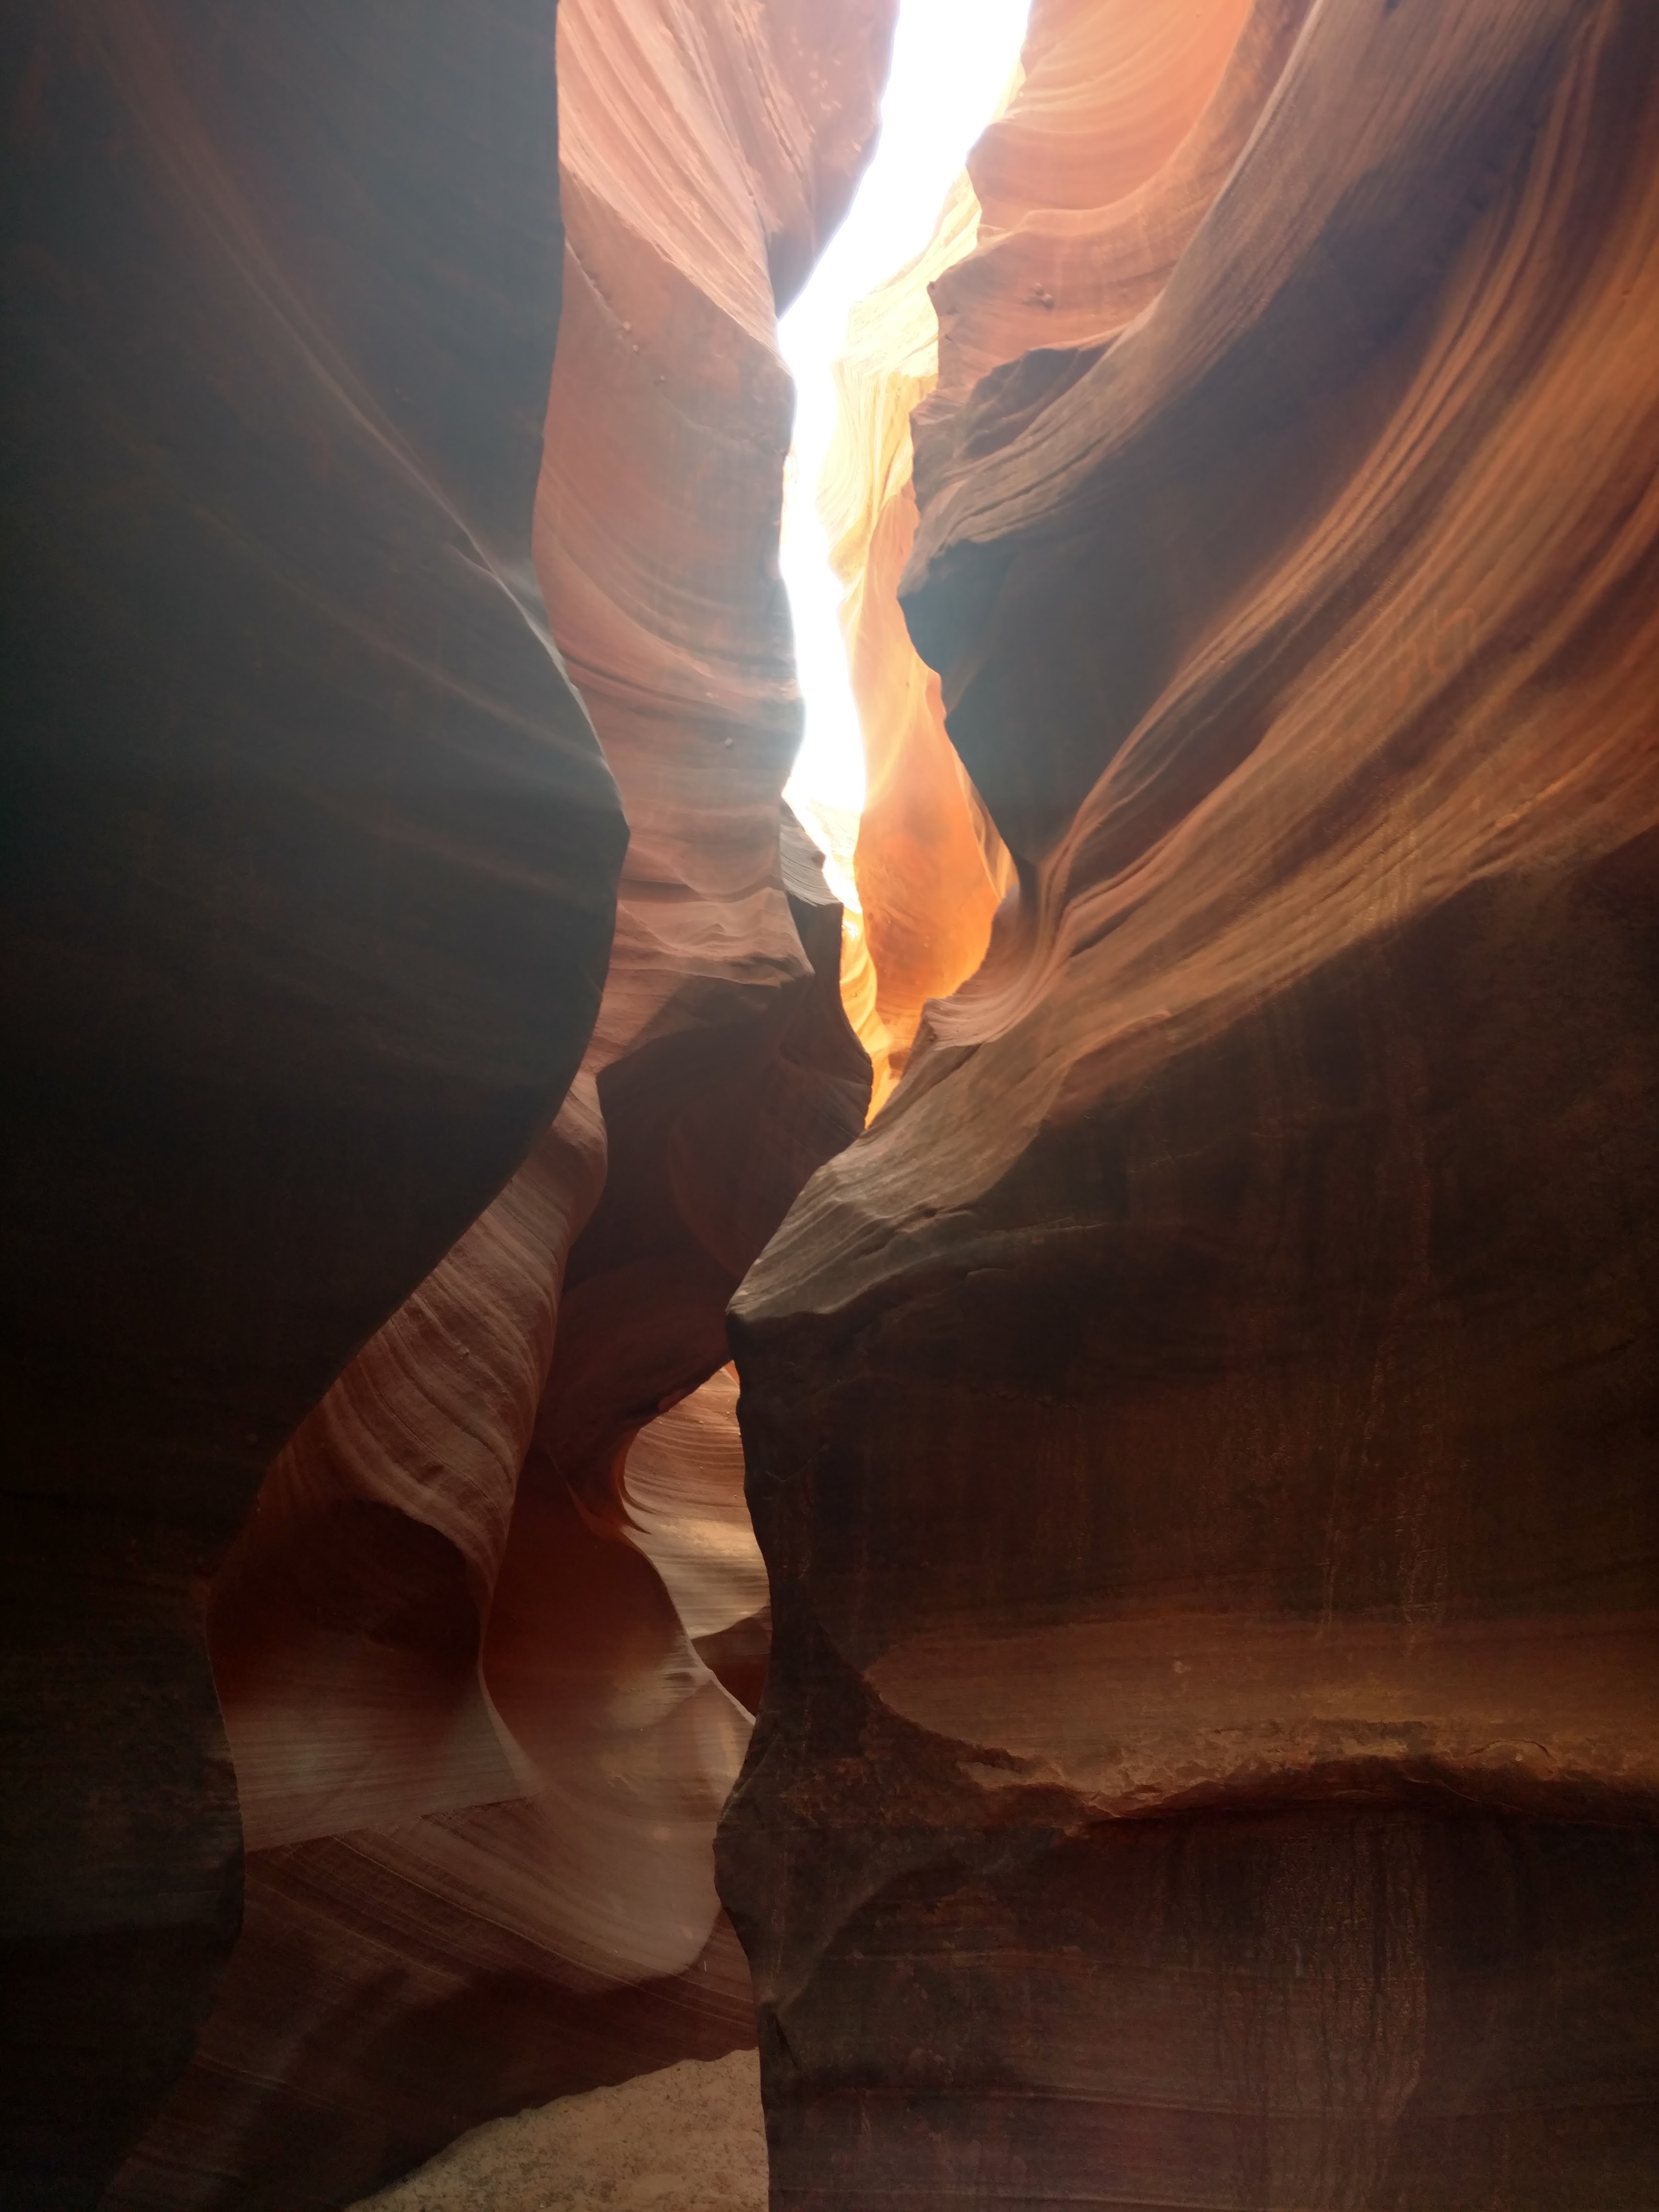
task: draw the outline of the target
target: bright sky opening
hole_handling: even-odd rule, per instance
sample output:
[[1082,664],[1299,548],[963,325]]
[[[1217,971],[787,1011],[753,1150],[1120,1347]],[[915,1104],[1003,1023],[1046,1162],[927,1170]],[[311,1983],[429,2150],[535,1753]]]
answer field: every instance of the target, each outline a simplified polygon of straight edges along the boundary
[[817,489],[835,426],[836,398],[830,364],[845,348],[849,310],[926,246],[947,193],[975,141],[993,115],[1019,53],[1030,0],[901,0],[891,70],[883,102],[880,141],[848,216],[824,252],[803,294],[780,322],[780,345],[798,387],[793,447],[786,477],[781,560],[792,605],[798,666],[806,708],[805,735],[787,793],[799,813],[820,807],[854,818],[862,807],[865,783],[862,744],[837,616],[841,594],[817,511]]

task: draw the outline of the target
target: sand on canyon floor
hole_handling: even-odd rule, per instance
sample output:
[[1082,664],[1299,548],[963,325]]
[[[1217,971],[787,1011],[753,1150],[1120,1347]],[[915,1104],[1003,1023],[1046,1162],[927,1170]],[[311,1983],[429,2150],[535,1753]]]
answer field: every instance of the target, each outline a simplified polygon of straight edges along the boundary
[[749,2049],[709,2062],[690,2060],[612,2087],[570,2096],[473,2129],[415,2172],[352,2208],[352,2212],[767,2212],[768,2173],[757,2052]]

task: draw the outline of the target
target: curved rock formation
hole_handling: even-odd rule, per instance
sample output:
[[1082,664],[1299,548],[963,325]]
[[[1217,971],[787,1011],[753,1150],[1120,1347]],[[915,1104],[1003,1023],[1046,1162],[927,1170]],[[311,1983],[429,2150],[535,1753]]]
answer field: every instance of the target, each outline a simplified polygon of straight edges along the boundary
[[1033,9],[1017,100],[990,125],[970,155],[968,173],[981,209],[977,248],[970,262],[941,272],[933,297],[940,325],[940,399],[958,402],[988,371],[1030,353],[1097,343],[1121,330],[1155,299],[1248,140],[1309,10],[1309,0],[1207,0],[1176,10],[1101,4],[1101,0],[1041,0]]
[[[1659,20],[1638,0],[1494,0],[1453,11],[1322,0],[1291,44],[1287,9],[1237,10],[1231,60],[1206,46],[1105,187],[1073,174],[1062,94],[1012,112],[977,173],[993,237],[941,282],[945,396],[918,433],[922,513],[902,600],[961,753],[1022,875],[980,976],[927,1018],[906,1081],[874,1128],[812,1182],[733,1307],[752,1504],[771,1578],[776,1635],[757,1738],[722,1834],[722,1887],[755,1966],[777,2205],[992,2203],[1644,2207],[1659,2161],[1659,1616],[1654,1269],[1659,1260]],[[1121,308],[1054,241],[1103,240],[1097,276],[1133,237],[1158,243]],[[1164,10],[1038,7],[1031,40],[1091,16],[1127,57]],[[1255,123],[1204,205],[1195,142],[1249,104]],[[1066,337],[954,387],[951,372],[1030,344],[1036,265]]]
[[787,603],[776,560],[782,467],[789,441],[793,389],[775,347],[775,299],[787,301],[845,204],[873,129],[893,4],[777,0],[739,13],[725,0],[636,0],[618,8],[568,0],[561,13],[562,170],[569,244],[564,311],[538,504],[537,558],[556,633],[623,792],[631,840],[595,1066],[684,1030],[749,1022],[780,988],[807,974],[778,877],[778,799],[801,729]]
[[745,1748],[768,1640],[763,1570],[736,1536],[742,1492],[724,1309],[811,1172],[862,1126],[870,1074],[837,998],[841,912],[779,799],[800,720],[775,550],[791,392],[773,341],[773,284],[795,281],[843,204],[872,122],[891,9],[565,3],[559,21],[561,161],[568,253],[535,520],[535,553],[554,633],[619,783],[631,835],[606,989],[581,1079],[517,1176],[347,1370],[276,1464],[212,1595],[213,1648],[250,1829],[247,1922],[195,2062],[108,2195],[118,2208],[335,2206],[405,2169],[482,2118],[752,2039],[747,1976],[713,1889],[712,1831]]
[[252,1851],[321,1836],[406,1824],[426,1814],[520,1796],[521,1758],[501,1729],[476,1668],[477,1646],[506,1549],[514,1495],[552,1354],[562,1260],[603,1186],[605,1146],[592,1083],[583,1079],[514,1180],[347,1370],[275,1463],[210,1594],[210,1642],[235,1767],[246,1846]]
[[701,1656],[750,1715],[757,1710],[763,1685],[770,1628],[769,1591],[744,1493],[744,1469],[736,1412],[737,1377],[730,1365],[641,1431],[629,1449],[623,1474],[623,1499],[629,1540],[651,1560],[668,1592],[684,1631]]
[[842,620],[866,753],[867,799],[856,838],[860,914],[842,981],[850,1016],[875,1060],[875,1111],[902,1075],[925,1002],[951,994],[981,964],[996,908],[1014,879],[1009,857],[946,734],[938,675],[915,652],[898,604],[898,584],[917,526],[912,418],[926,471],[941,467],[957,404],[990,369],[1012,365],[985,412],[1000,436],[1090,366],[1105,343],[1153,300],[1244,145],[1307,13],[1307,0],[1216,0],[1178,12],[1077,3],[1036,9],[1016,78],[949,198],[927,249],[853,312],[848,352],[836,367],[840,417],[819,499],[845,595]]
[[872,1111],[878,1111],[902,1074],[926,1000],[951,994],[980,966],[996,906],[1012,880],[1006,854],[946,736],[938,676],[916,656],[897,602],[897,583],[914,541],[917,512],[912,483],[910,414],[936,383],[939,334],[929,283],[974,246],[979,205],[964,176],[952,191],[928,249],[852,312],[847,353],[836,363],[839,419],[817,496],[835,567],[844,589],[841,616],[866,756],[866,790],[854,855],[860,912],[842,986],[850,1015],[875,1066]]
[[325,7],[143,0],[117,7],[30,1],[7,19],[5,457],[6,1034],[7,1799],[5,1828],[7,2202],[86,2206],[185,2063],[236,1929],[241,1876],[237,1800],[202,1636],[202,1591],[274,1453],[349,1358],[491,1199],[558,1107],[588,1040],[604,972],[625,830],[586,716],[550,647],[529,548],[561,271],[551,24],[533,9],[347,0]]

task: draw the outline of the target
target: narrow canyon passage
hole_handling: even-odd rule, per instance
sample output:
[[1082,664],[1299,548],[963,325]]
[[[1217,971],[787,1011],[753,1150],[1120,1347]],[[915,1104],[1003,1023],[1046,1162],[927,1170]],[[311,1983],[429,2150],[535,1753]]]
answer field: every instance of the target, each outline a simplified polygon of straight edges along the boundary
[[45,2212],[503,2212],[1200,2206],[1260,2212],[1651,2212],[1659,2149],[1659,25],[1647,0],[30,0],[6,42],[8,927],[6,1134],[7,2039],[0,2208]]

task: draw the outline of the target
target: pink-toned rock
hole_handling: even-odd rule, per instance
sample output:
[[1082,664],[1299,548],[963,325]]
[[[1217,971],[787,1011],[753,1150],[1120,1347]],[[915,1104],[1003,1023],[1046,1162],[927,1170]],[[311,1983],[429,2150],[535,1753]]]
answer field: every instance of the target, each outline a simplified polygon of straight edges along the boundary
[[981,210],[975,252],[937,277],[933,295],[940,325],[939,416],[992,369],[1036,354],[1017,377],[1040,380],[1049,352],[1097,345],[1114,336],[1154,300],[1245,145],[1309,11],[1309,0],[1214,0],[1171,11],[1097,0],[1034,0],[1018,92],[972,150],[968,173]]
[[[1644,2208],[1659,2165],[1659,1720],[1655,1267],[1659,1262],[1659,23],[1644,5],[1506,0],[1431,15],[1358,3],[1311,9],[1227,178],[1132,319],[1071,351],[993,368],[918,436],[921,523],[901,597],[959,750],[1022,873],[979,975],[926,1017],[905,1080],[866,1136],[813,1180],[733,1308],[751,1498],[772,1583],[775,1642],[754,1747],[723,1830],[722,1887],[755,1966],[776,2206],[958,2205]],[[1224,56],[1196,116],[1120,181],[1145,213],[1231,81]],[[1018,264],[994,238],[945,280],[964,304]],[[975,325],[1028,343],[1026,304]],[[1157,10],[1101,6],[1127,32]]]
[[724,1368],[726,1303],[811,1172],[862,1126],[870,1071],[838,1002],[839,909],[779,802],[801,714],[775,554],[791,392],[774,343],[774,285],[802,272],[841,209],[872,131],[891,9],[588,4],[566,0],[559,21],[561,166],[568,252],[535,521],[536,562],[563,664],[581,687],[622,793],[631,838],[605,995],[572,1100],[518,1176],[337,1383],[277,1464],[212,1597],[215,1654],[250,1820],[249,1908],[240,1944],[191,2068],[111,2191],[108,2208],[339,2204],[500,2112],[749,2042],[754,2031],[743,1964],[714,1893],[712,1832],[744,1753],[767,1647],[764,1587],[751,1547],[723,1595],[655,1566],[626,1483],[636,1447],[684,1546],[711,1515],[707,1479],[673,1474],[673,1431],[723,1424],[727,1533],[737,1449]]
[[938,678],[915,654],[898,603],[897,585],[914,540],[917,510],[912,483],[911,414],[937,382],[938,329],[929,285],[974,246],[979,205],[964,176],[951,192],[928,248],[852,312],[847,349],[836,364],[839,419],[817,494],[834,567],[844,588],[840,616],[863,739],[866,785],[854,857],[860,908],[843,960],[842,989],[849,1016],[873,1060],[872,1112],[879,1110],[902,1075],[927,1000],[951,994],[981,963],[997,905],[1012,881],[1006,854],[946,736]]

